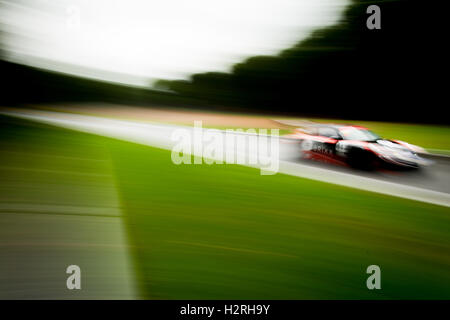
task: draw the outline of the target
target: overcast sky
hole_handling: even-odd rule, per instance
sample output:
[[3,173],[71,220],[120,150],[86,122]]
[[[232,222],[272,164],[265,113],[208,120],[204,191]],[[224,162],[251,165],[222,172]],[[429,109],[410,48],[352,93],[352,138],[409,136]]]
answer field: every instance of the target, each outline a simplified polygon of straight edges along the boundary
[[19,0],[1,1],[0,18],[4,44],[8,59],[26,64],[85,76],[137,85],[147,85],[156,78],[175,79],[186,78],[193,73],[208,71],[229,71],[232,65],[250,56],[264,54],[275,54],[304,38],[315,28],[336,23],[349,0],[131,0]]

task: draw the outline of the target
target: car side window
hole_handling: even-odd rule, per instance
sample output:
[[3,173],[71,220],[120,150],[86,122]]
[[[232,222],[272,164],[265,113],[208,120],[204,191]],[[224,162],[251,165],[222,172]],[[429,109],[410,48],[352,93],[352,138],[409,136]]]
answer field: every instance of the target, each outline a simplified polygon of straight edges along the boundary
[[328,137],[332,138],[336,138],[339,137],[337,130],[330,128],[319,128],[319,130],[318,131],[320,136]]

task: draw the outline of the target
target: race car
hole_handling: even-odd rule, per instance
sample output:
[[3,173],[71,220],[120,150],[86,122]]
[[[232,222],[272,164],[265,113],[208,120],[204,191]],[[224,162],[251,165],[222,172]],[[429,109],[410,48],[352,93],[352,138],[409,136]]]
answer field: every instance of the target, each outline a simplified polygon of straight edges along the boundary
[[390,168],[418,168],[433,163],[418,154],[427,154],[423,148],[398,140],[387,140],[382,138],[365,127],[352,125],[310,124],[304,127],[296,129],[291,138],[297,139],[299,143],[302,158],[311,159],[354,167],[363,169]]

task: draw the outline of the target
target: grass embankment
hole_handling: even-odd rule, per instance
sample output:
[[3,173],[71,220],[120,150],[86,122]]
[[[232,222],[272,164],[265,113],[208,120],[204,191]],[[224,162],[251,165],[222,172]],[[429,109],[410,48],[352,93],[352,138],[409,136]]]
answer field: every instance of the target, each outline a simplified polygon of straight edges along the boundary
[[[261,176],[258,170],[234,165],[188,165],[176,166],[170,163],[170,152],[126,143],[112,142],[111,147],[123,207],[127,216],[131,239],[136,248],[135,254],[140,267],[141,281],[148,298],[216,299],[235,298],[243,299],[376,298],[450,298],[450,232],[450,216],[447,208],[361,191],[279,174],[274,176]],[[382,291],[369,291],[366,287],[366,267],[372,264],[380,265],[382,272]]]
[[[110,157],[105,141],[92,136],[30,122],[0,116],[0,299],[126,299],[135,297],[130,269],[126,239],[119,207]],[[82,271],[82,290],[66,290],[66,268],[73,264],[79,265]]]
[[[334,299],[396,298],[407,299],[423,298],[450,299],[450,217],[448,208],[421,203],[279,174],[272,176],[260,176],[259,170],[235,165],[173,165],[168,151],[65,130],[56,130],[43,126],[35,128],[34,147],[49,150],[58,147],[59,131],[78,145],[100,145],[110,151],[123,211],[136,265],[136,273],[145,298],[164,299]],[[382,290],[369,291],[366,287],[366,267],[373,264],[379,265],[381,269]],[[18,128],[15,143],[19,143],[22,129]]]

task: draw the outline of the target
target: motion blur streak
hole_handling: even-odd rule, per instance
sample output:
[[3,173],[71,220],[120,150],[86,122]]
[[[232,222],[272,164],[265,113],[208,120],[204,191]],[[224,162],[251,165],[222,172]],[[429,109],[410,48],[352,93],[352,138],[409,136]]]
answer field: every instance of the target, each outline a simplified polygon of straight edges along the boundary
[[[119,299],[138,298],[165,299],[450,299],[450,157],[426,152],[436,148],[450,155],[450,118],[443,115],[442,102],[447,100],[447,83],[438,76],[448,59],[446,51],[438,49],[449,38],[441,24],[447,13],[423,1],[401,0],[0,0],[0,68],[2,75],[0,102],[0,299]],[[198,163],[219,156],[196,148],[186,158],[196,161],[177,164],[171,159],[174,143],[170,135],[179,128],[191,135],[195,121],[202,121],[202,129],[216,129],[221,139],[226,129],[274,129],[289,137],[275,138],[278,174],[260,175],[261,164]],[[377,264],[383,270],[382,290],[368,290],[366,266]],[[81,267],[81,290],[66,288],[68,265]],[[381,29],[367,28],[368,7],[374,3],[381,8]],[[236,143],[236,160],[261,154],[260,146]],[[330,123],[363,126],[377,134],[349,135]],[[230,145],[225,144],[223,152],[229,155]],[[420,157],[406,143],[415,145]],[[309,120],[311,126],[297,124]],[[250,130],[246,138],[256,138]]]
[[[46,298],[60,293],[59,298],[100,298],[134,297],[124,275],[128,275],[124,248],[130,248],[133,255],[134,275],[144,298],[164,299],[325,299],[448,298],[450,237],[448,232],[450,224],[449,208],[282,174],[263,176],[256,169],[238,165],[174,165],[170,160],[170,151],[142,145],[157,141],[162,145],[168,142],[171,130],[176,127],[64,114],[37,112],[22,111],[21,119],[0,115],[4,172],[0,183],[3,193],[0,231],[0,295],[8,297]],[[388,271],[383,274],[383,293],[381,297],[365,287],[365,267],[375,262]],[[81,291],[65,290],[65,266],[78,263],[82,271],[82,287]],[[328,170],[311,169],[308,165],[292,166],[295,174],[318,174],[311,179],[328,179],[334,173]],[[26,119],[112,136],[116,139],[58,128]],[[354,174],[346,174],[346,180],[365,187],[365,180]],[[118,222],[124,220],[130,246],[125,246]],[[127,142],[120,139],[135,141],[141,144]]]
[[[124,227],[109,156],[101,146],[75,139],[58,128],[42,129],[42,125],[31,123],[27,124],[0,115],[0,152],[0,299],[132,299],[137,297]],[[67,276],[65,272],[68,265],[80,265],[82,275],[81,290],[69,291],[65,286]]]
[[[170,150],[175,142],[170,139],[172,132],[178,128],[177,126],[148,124],[88,116],[41,111],[27,111],[22,110],[18,112],[1,112],[17,117],[41,122],[68,128],[115,138]],[[366,177],[362,177],[354,174],[313,167],[292,161],[298,152],[296,145],[286,144],[280,152],[280,165],[279,172],[292,175],[370,191],[450,207],[450,195],[448,191],[440,192]],[[247,154],[253,150],[239,150]],[[184,128],[193,130],[190,126]]]
[[274,54],[309,35],[314,28],[335,24],[348,0],[227,0],[222,1],[200,0],[156,0],[152,1],[130,0],[63,0],[59,1],[23,0],[19,1],[1,1],[0,19],[7,53],[10,60],[30,65],[81,75],[144,86],[148,85],[148,78],[186,78],[188,74],[213,69],[224,71],[243,58],[258,54]]

